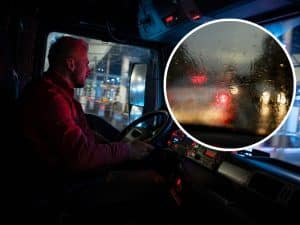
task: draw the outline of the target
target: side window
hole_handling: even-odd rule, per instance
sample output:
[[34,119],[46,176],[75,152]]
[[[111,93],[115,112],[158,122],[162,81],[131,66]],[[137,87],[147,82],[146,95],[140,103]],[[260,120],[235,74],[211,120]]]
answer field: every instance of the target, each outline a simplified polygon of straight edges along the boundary
[[[85,87],[75,90],[75,97],[82,105],[86,114],[93,114],[104,119],[120,131],[127,126],[129,122],[143,115],[145,96],[146,75],[153,72],[157,65],[152,65],[158,63],[157,54],[154,50],[135,46],[103,41],[84,37],[79,37],[86,40],[89,44],[89,55],[90,67],[92,72],[86,81]],[[53,32],[48,35],[46,55],[50,46],[57,38],[63,35],[70,35],[68,34]],[[48,69],[48,62],[46,56],[44,70]]]
[[297,85],[295,100],[294,104],[288,117],[284,124],[279,131],[279,133],[290,134],[299,134],[300,130],[300,45],[299,47],[300,39],[300,17],[290,18],[292,19],[282,20],[274,23],[266,24],[265,28],[272,32],[284,46],[290,55],[292,61],[295,69],[295,73],[296,77]]

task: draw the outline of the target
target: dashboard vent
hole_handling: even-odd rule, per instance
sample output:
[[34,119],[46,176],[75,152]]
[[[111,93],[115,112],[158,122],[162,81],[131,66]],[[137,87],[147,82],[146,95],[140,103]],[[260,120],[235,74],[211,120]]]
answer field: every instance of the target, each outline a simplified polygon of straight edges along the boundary
[[264,197],[275,200],[283,187],[284,184],[281,182],[269,176],[262,174],[259,173],[255,173],[252,177],[248,185],[248,187]]

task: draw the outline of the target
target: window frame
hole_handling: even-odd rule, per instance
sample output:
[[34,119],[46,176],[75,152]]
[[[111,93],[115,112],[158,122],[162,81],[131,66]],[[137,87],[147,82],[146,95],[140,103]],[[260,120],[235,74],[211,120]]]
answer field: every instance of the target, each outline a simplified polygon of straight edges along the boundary
[[35,55],[33,79],[37,79],[43,75],[44,67],[44,63],[47,56],[46,54],[47,48],[47,42],[49,34],[53,32],[65,33],[65,34],[78,36],[86,38],[90,38],[107,42],[112,42],[117,44],[121,44],[130,45],[138,47],[147,48],[155,51],[157,55],[157,61],[152,64],[156,65],[148,65],[153,72],[154,73],[147,73],[146,79],[145,96],[145,106],[143,110],[143,114],[156,110],[160,109],[164,103],[163,90],[162,88],[163,72],[164,74],[163,67],[166,63],[166,59],[164,56],[164,50],[168,45],[164,43],[150,41],[146,41],[139,39],[124,39],[120,40],[114,37],[106,30],[101,30],[101,32],[98,30],[91,30],[81,26],[72,26],[68,27],[62,26],[63,27],[57,26],[53,27],[46,23],[44,28],[38,32],[37,37],[38,42],[36,43],[38,47],[36,49]]

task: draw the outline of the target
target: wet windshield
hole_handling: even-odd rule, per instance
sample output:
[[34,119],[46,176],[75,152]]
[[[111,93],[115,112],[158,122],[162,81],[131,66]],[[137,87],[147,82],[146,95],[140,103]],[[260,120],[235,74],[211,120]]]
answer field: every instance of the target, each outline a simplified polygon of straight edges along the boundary
[[294,104],[289,115],[287,119],[279,131],[274,134],[270,139],[263,143],[248,150],[252,151],[255,150],[266,153],[269,157],[283,161],[300,167],[300,44],[300,17],[295,17],[297,18],[293,18],[272,23],[266,24],[265,27],[273,33],[282,43],[288,51],[290,55],[294,65],[296,75],[297,83],[296,95]]
[[170,106],[177,120],[188,130],[187,125],[203,125],[212,127],[225,128],[231,130],[246,131],[251,134],[266,136],[276,129],[286,115],[292,100],[294,80],[289,60],[281,45],[270,35],[257,27],[243,23],[229,21],[210,25],[198,30],[184,40],[175,53],[170,63],[167,79],[167,93]]

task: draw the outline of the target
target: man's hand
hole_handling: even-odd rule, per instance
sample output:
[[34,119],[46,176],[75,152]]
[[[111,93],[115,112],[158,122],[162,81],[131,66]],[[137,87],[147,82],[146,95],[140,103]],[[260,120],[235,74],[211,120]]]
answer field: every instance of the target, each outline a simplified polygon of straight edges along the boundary
[[150,153],[154,148],[155,147],[151,145],[142,141],[136,140],[135,141],[129,142],[127,143],[129,147],[129,158],[132,160],[139,160],[144,158],[150,154]]
[[96,142],[99,143],[109,143],[111,142],[102,135],[98,133],[93,131],[95,138]]

